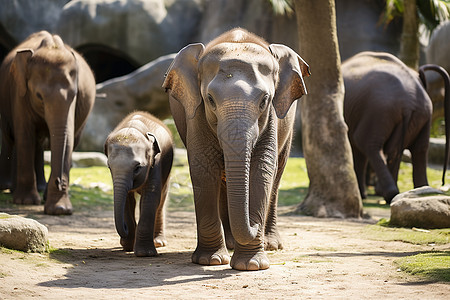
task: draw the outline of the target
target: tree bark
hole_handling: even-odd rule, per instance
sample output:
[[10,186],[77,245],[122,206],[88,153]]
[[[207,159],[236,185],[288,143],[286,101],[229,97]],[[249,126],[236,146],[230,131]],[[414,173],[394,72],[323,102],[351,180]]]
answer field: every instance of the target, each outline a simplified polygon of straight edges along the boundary
[[335,7],[334,0],[295,0],[295,6],[300,44],[300,54],[311,67],[311,77],[306,79],[308,94],[300,100],[300,110],[302,122],[302,134],[303,152],[305,157],[310,184],[308,193],[304,201],[297,207],[297,211],[318,217],[360,218],[362,214],[362,203],[353,166],[352,152],[347,135],[347,128],[343,116],[344,85],[340,65],[340,57],[337,39]]
[[399,58],[408,66],[416,71],[418,69],[419,59],[419,50],[418,21],[418,16],[417,9],[416,0],[404,0],[404,4],[403,23],[401,39]]

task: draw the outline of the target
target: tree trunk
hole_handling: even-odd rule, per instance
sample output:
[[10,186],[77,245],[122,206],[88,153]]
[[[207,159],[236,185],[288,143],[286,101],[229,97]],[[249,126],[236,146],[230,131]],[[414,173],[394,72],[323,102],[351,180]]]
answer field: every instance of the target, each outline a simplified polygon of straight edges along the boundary
[[419,59],[419,47],[418,24],[418,20],[416,0],[404,0],[404,4],[403,23],[401,39],[399,58],[408,66],[416,71],[418,69]]
[[308,94],[300,100],[300,110],[302,122],[302,134],[303,152],[305,157],[310,184],[308,194],[304,201],[297,207],[298,211],[318,217],[361,217],[362,211],[362,203],[353,166],[352,154],[347,135],[347,128],[343,116],[344,85],[340,67],[340,57],[337,39],[335,8],[334,0],[296,0],[295,4],[300,44],[300,54],[311,67],[311,77],[306,79]]

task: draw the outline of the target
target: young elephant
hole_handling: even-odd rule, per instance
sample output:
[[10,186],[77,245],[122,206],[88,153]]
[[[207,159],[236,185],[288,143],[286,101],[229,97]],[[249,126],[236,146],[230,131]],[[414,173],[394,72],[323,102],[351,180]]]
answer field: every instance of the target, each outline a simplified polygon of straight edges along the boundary
[[[105,153],[108,158],[108,165],[112,175],[114,190],[114,213],[116,229],[121,238],[120,242],[126,252],[134,250],[135,256],[155,256],[157,252],[155,247],[167,245],[164,234],[164,205],[168,192],[169,179],[173,158],[172,136],[169,130],[160,120],[146,112],[135,112],[128,115],[114,130],[107,138],[105,145]],[[140,194],[140,212],[139,222],[136,227],[135,212],[136,194]]]
[[59,36],[42,31],[30,36],[7,55],[0,68],[0,109],[2,133],[2,148],[0,158],[0,189],[12,188],[14,204],[40,204],[41,200],[38,191],[45,189],[45,182],[43,166],[43,145],[45,140],[49,138],[51,153],[51,172],[45,195],[45,213],[57,215],[72,213],[72,206],[68,194],[72,152],[80,140],[81,134],[94,103],[96,91],[94,76],[85,60],[75,51],[63,42]]
[[[230,263],[233,268],[241,270],[252,270],[267,269],[270,265],[263,248],[274,250],[282,247],[276,224],[276,210],[279,184],[290,150],[296,106],[295,100],[307,93],[302,76],[309,76],[309,66],[292,50],[285,45],[269,44],[259,37],[239,28],[225,33],[206,45],[200,44],[190,44],[179,52],[167,74],[163,87],[170,90],[169,99],[173,117],[180,135],[187,149],[196,210],[198,243],[192,258],[193,263],[212,265]],[[224,243],[235,248],[231,261]]]

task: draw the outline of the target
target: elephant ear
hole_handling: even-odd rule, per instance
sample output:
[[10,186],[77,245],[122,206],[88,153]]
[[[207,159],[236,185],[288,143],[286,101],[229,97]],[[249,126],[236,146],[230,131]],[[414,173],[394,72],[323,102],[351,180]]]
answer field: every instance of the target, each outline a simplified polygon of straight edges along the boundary
[[146,136],[149,141],[153,146],[154,154],[155,155],[161,152],[160,150],[159,143],[155,135],[147,131]]
[[186,116],[188,119],[192,119],[195,115],[196,110],[202,101],[199,87],[198,72],[198,64],[199,58],[205,49],[204,45],[200,43],[192,44],[185,47],[177,54],[167,72],[166,73],[165,80],[163,86],[166,90],[170,90],[169,95],[182,104],[185,110]]
[[24,97],[27,91],[27,68],[28,60],[32,57],[34,53],[32,49],[21,49],[16,52],[17,53],[11,66],[11,70],[15,80],[17,87],[18,92],[20,97]]
[[269,48],[275,58],[279,63],[279,79],[273,100],[273,104],[277,115],[280,119],[284,118],[293,102],[298,99],[307,94],[306,87],[303,78],[310,75],[310,70],[309,66],[297,53],[287,46],[280,44],[271,44]]

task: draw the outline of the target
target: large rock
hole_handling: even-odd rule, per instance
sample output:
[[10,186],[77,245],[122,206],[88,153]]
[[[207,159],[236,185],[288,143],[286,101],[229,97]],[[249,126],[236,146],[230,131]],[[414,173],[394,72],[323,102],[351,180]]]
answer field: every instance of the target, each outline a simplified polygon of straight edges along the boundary
[[390,224],[392,225],[404,227],[415,227],[432,229],[435,228],[450,228],[450,196],[443,195],[442,191],[429,187],[422,187],[403,193],[399,194],[391,201],[391,215]]
[[109,0],[74,0],[65,5],[60,15],[59,21],[55,27],[57,33],[61,35],[64,41],[75,48],[85,45],[97,45],[109,48],[125,54],[140,65],[144,64],[168,53],[176,52],[189,42],[198,25],[201,15],[201,9],[200,0],[119,0],[115,1]]
[[298,49],[298,38],[295,14],[289,15],[279,15],[275,14],[269,1],[253,0],[216,0],[214,1],[205,1],[205,9],[198,32],[199,32],[198,41],[206,43],[223,33],[234,27],[242,27],[264,38],[271,43],[281,43],[287,45],[296,50]]
[[162,87],[164,79],[164,75],[176,54],[170,54],[161,57],[147,64],[135,71],[127,75],[111,79],[97,85],[97,97],[96,102],[92,111],[88,118],[86,126],[83,132],[83,135],[77,150],[88,151],[99,151],[103,152],[104,143],[108,134],[112,131],[125,116],[135,110],[140,110],[147,111],[159,118],[163,119],[171,116],[168,99],[168,95]]
[[0,0],[0,22],[9,34],[18,43],[36,31],[43,30],[52,31],[59,18],[65,4],[71,0],[41,0],[37,1],[23,0]]
[[48,246],[48,230],[46,227],[35,220],[7,214],[5,213],[0,213],[0,245],[12,249],[28,252],[43,252],[47,250]]

